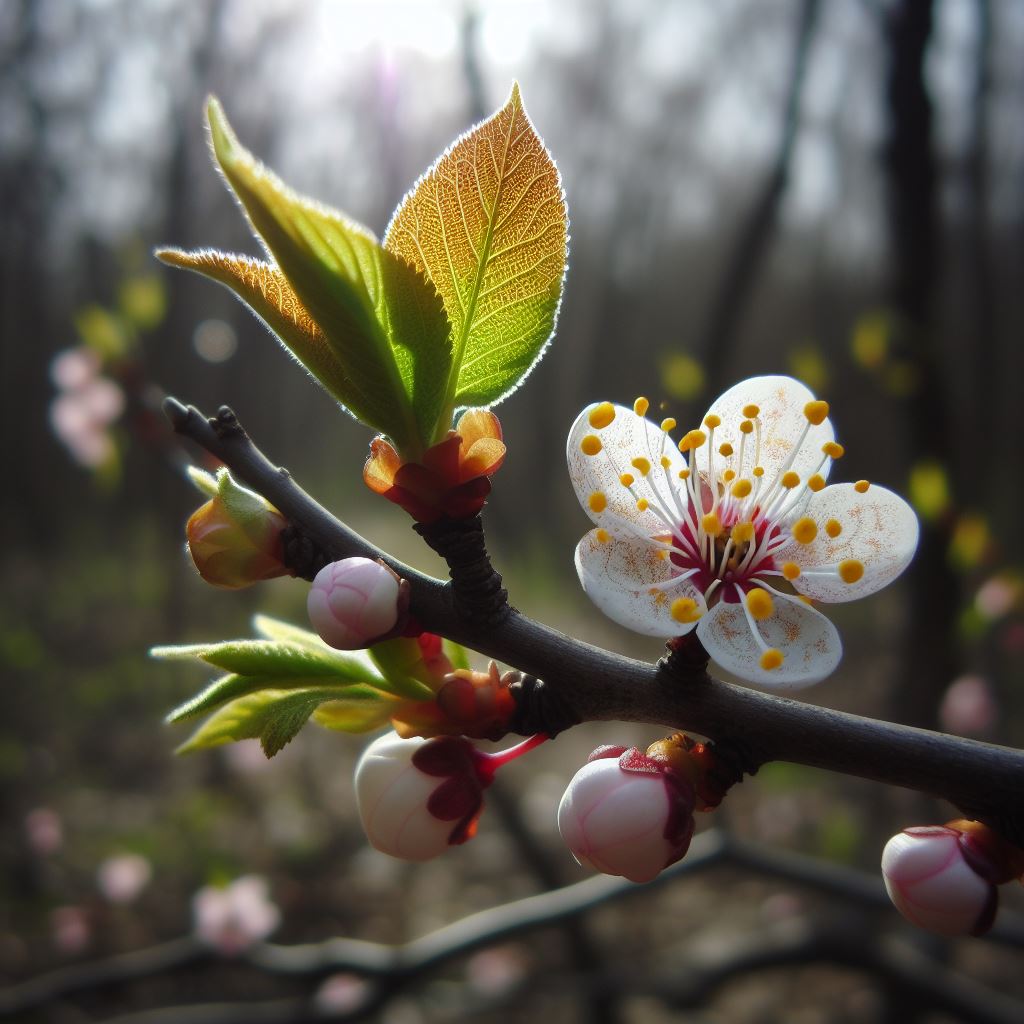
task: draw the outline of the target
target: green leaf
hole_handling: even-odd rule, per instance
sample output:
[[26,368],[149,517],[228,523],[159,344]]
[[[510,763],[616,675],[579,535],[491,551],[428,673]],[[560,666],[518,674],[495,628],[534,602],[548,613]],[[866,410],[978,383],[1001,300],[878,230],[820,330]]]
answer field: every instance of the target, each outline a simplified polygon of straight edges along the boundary
[[327,677],[349,682],[375,682],[379,675],[365,652],[337,652],[324,645],[319,649],[289,641],[259,640],[235,640],[220,643],[156,647],[149,652],[154,658],[179,660],[195,658],[228,672],[267,678],[289,677],[304,678]]
[[[166,721],[171,724],[193,718],[211,711],[229,702],[249,695],[268,690],[281,691],[304,689],[310,686],[310,678],[301,676],[293,678],[279,676],[273,678],[269,687],[267,677],[236,674],[230,674],[215,681],[193,698],[176,708],[167,716]],[[339,682],[335,687],[320,686],[323,690],[331,689],[336,698],[345,698],[360,701],[383,701],[387,699],[381,691],[373,686],[362,684],[355,685]]]
[[442,649],[451,662],[454,670],[470,670],[469,652],[461,645],[447,638],[442,638]]
[[454,143],[407,194],[386,231],[384,247],[406,259],[429,278],[442,297],[453,331],[453,357],[446,395],[451,405],[482,406],[497,403],[517,387],[539,359],[554,330],[566,268],[568,216],[558,170],[525,112],[516,84],[505,106]]
[[[271,757],[291,741],[317,708],[329,701],[338,699],[338,690],[330,688],[310,688],[291,692],[264,690],[233,701],[218,711],[206,722],[178,749],[177,753],[186,753],[218,746],[242,739],[258,738],[267,756]],[[376,704],[376,698],[369,703]]]
[[331,209],[296,195],[239,144],[216,100],[209,101],[208,114],[215,155],[231,187],[298,298],[339,359],[358,399],[347,404],[370,426],[390,435],[403,453],[416,457],[425,445],[447,429],[446,389],[452,357],[450,327],[441,298],[406,258],[383,249],[370,231]]
[[318,650],[332,651],[316,633],[260,613],[253,616],[253,628],[266,639],[277,640],[298,644]]
[[270,263],[250,257],[205,250],[190,252],[169,248],[157,250],[156,257],[166,264],[193,271],[226,286],[263,321],[270,330],[320,384],[357,419],[365,421],[373,413],[364,407],[359,390],[346,372],[343,362],[298,298],[282,272]]
[[190,480],[197,489],[209,498],[215,497],[218,493],[218,486],[216,478],[211,474],[201,468],[191,465],[186,468],[186,472]]
[[417,641],[411,638],[398,637],[374,645],[368,649],[368,654],[388,682],[390,689],[397,694],[416,700],[431,699],[435,693],[431,684],[432,679],[423,660],[422,652]]
[[373,704],[342,699],[329,701],[319,706],[314,712],[312,718],[319,725],[334,730],[349,733],[363,733],[380,728],[389,722],[394,708],[387,703]]

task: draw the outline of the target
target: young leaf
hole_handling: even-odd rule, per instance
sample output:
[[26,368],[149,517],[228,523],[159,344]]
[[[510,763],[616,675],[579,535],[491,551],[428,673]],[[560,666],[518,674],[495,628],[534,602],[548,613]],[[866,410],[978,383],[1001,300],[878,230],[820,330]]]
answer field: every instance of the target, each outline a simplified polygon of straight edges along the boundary
[[453,143],[405,197],[385,233],[385,248],[403,257],[428,276],[440,293],[453,328],[453,359],[447,397],[453,405],[489,405],[498,402],[518,386],[541,355],[554,329],[567,260],[567,212],[558,170],[525,112],[516,84],[504,108]]
[[231,187],[298,298],[340,360],[358,398],[360,416],[368,425],[390,435],[403,452],[415,456],[447,427],[446,385],[452,358],[450,327],[441,299],[419,271],[400,255],[384,250],[368,230],[332,210],[298,196],[259,163],[238,142],[216,100],[210,100],[208,114],[215,155]]
[[[337,699],[339,690],[328,688],[310,688],[290,692],[270,690],[262,690],[231,702],[219,710],[209,719],[177,750],[180,754],[217,746],[237,740],[259,738],[264,751],[268,757],[273,756],[295,736],[316,709],[327,702]],[[375,706],[376,697],[367,702]]]
[[395,709],[387,703],[370,703],[341,699],[325,702],[315,710],[312,717],[317,724],[330,729],[350,733],[362,733],[374,730],[387,724]]
[[346,372],[342,361],[301,303],[282,272],[271,264],[251,257],[206,250],[190,252],[170,248],[157,250],[156,255],[165,264],[194,271],[227,287],[263,321],[270,330],[321,385],[331,394],[357,419],[364,420],[373,413],[363,408],[361,395]]
[[332,651],[316,633],[263,614],[255,614],[252,621],[254,629],[266,639],[275,640],[297,644],[319,651]]
[[340,682],[376,682],[379,676],[368,656],[362,652],[336,652],[324,646],[318,650],[295,642],[264,640],[238,640],[211,644],[156,647],[150,651],[151,656],[161,659],[180,659],[196,658],[229,672],[266,678],[291,677],[302,678],[323,677],[336,679]]
[[[291,678],[279,676],[269,680],[265,677],[248,675],[230,674],[215,681],[197,695],[174,710],[167,716],[166,721],[170,724],[196,717],[211,711],[228,702],[257,692],[270,690],[283,691],[309,688],[311,681],[308,677]],[[340,681],[332,687],[336,698],[344,698],[361,701],[387,701],[392,699],[372,685],[353,684]],[[330,687],[320,684],[325,691]]]

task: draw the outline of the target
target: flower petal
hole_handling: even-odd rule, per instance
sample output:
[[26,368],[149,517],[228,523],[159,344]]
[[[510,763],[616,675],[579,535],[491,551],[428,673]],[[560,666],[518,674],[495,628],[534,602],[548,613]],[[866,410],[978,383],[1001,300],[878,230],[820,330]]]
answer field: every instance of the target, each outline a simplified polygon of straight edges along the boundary
[[782,664],[771,670],[762,669],[760,662],[765,649],[756,640],[741,604],[720,602],[697,623],[697,635],[712,658],[725,670],[745,680],[773,689],[798,689],[820,681],[832,673],[840,661],[842,650],[840,637],[832,623],[821,613],[799,601],[776,598],[773,615],[756,623],[766,647],[777,649],[785,656]]
[[[765,470],[765,482],[771,484],[789,459],[808,422],[804,412],[805,406],[816,399],[812,392],[800,382],[786,376],[761,376],[739,382],[712,403],[708,414],[718,415],[722,423],[714,430],[714,447],[716,451],[722,443],[730,443],[738,455],[742,436],[739,425],[747,418],[742,410],[749,405],[757,406],[761,432],[758,462]],[[835,438],[831,422],[827,418],[819,425],[810,427],[807,436],[789,468],[795,471],[803,481],[817,470],[823,459],[822,446]],[[752,471],[755,453],[753,433],[747,441],[743,467],[729,464],[742,477],[748,477]],[[820,475],[827,477],[831,459],[826,461]],[[700,460],[703,465],[706,454]]]
[[[688,579],[673,580],[676,569],[669,560],[658,558],[658,549],[641,541],[621,540],[600,530],[593,530],[582,538],[577,548],[575,559],[577,571],[584,590],[598,608],[610,618],[629,629],[642,634],[660,637],[680,636],[692,631],[698,616],[707,611],[702,592]],[[686,623],[672,616],[673,603],[680,598],[693,600],[693,607]]]
[[[873,484],[861,494],[851,482],[829,486],[812,496],[804,514],[814,520],[818,528],[815,540],[806,545],[793,542],[774,556],[777,564],[792,560],[803,572],[793,583],[795,589],[813,599],[829,602],[845,602],[871,594],[890,583],[907,567],[916,549],[919,529],[915,514],[904,500],[885,488]],[[862,574],[851,583],[844,582],[837,569],[857,562],[862,568]],[[828,525],[841,530],[836,537],[829,536]],[[827,574],[815,575],[814,570]]]
[[[678,527],[686,501],[686,491],[677,473],[687,468],[686,461],[670,437],[658,426],[623,406],[602,403],[585,408],[571,428],[567,443],[567,458],[570,477],[581,505],[595,523],[610,530],[644,536],[665,534]],[[592,426],[590,417],[599,407],[614,411],[614,417],[602,427]],[[623,485],[620,476],[627,472],[633,479],[632,490]]]
[[382,437],[378,436],[371,441],[370,448],[371,454],[364,466],[363,474],[365,482],[370,489],[377,493],[385,493],[393,486],[395,475],[402,464],[401,460],[393,446]]

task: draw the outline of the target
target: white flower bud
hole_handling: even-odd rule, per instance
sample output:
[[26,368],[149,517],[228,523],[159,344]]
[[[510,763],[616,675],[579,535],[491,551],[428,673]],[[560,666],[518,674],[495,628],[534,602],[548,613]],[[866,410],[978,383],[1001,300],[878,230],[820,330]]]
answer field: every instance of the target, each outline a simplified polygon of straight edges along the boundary
[[472,744],[460,737],[440,737],[428,740],[420,737],[402,739],[393,731],[376,740],[365,750],[356,768],[355,789],[359,813],[367,838],[375,848],[394,857],[411,861],[427,861],[472,837],[483,804],[482,793],[484,782],[475,768],[476,752]]
[[364,648],[393,629],[399,617],[399,581],[391,571],[379,563],[363,557],[352,557],[328,564],[316,576],[308,595],[307,606],[310,621],[325,642],[336,649],[349,650]]
[[907,920],[921,928],[946,936],[982,934],[991,926],[997,908],[998,894],[992,881],[981,873],[989,874],[988,867],[981,859],[975,846],[968,849],[961,831],[943,825],[907,829],[890,839],[883,852],[881,866],[886,889],[894,905]]
[[692,786],[663,764],[652,760],[636,750],[610,749],[606,752],[596,751],[589,762],[575,775],[564,794],[558,810],[558,826],[563,839],[578,862],[610,875],[619,875],[635,882],[648,882],[685,854],[692,836],[694,799]]

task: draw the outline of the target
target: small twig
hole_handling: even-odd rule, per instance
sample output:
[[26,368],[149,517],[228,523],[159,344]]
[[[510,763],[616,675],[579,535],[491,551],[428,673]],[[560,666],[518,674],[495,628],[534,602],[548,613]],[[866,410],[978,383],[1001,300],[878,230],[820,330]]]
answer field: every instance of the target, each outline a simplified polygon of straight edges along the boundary
[[[237,478],[266,497],[306,536],[332,558],[359,555],[382,559],[411,584],[411,611],[425,628],[544,680],[576,720],[611,720],[653,723],[727,742],[748,771],[770,760],[790,761],[917,790],[952,802],[967,816],[988,822],[1016,845],[1024,845],[1024,752],[848,714],[765,694],[694,673],[683,682],[671,672],[574,640],[513,610],[498,626],[480,625],[459,613],[450,585],[421,573],[382,552],[342,523],[296,485],[286,470],[275,467],[251,441],[226,408],[213,421],[169,398],[164,407],[177,433],[190,438],[225,463]],[[524,733],[539,731],[523,721]]]

